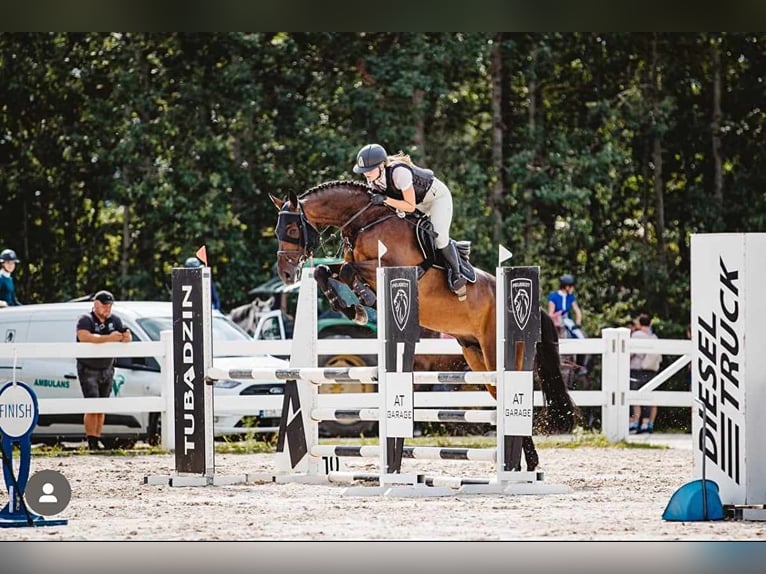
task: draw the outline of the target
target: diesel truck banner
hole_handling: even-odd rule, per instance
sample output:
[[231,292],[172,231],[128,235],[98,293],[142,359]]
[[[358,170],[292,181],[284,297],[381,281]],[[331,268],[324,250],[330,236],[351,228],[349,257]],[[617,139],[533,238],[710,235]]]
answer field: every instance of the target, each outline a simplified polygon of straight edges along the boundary
[[763,261],[766,250],[766,234],[694,234],[691,239],[691,326],[693,347],[691,391],[694,398],[692,425],[695,471],[695,477],[701,477],[703,457],[706,477],[718,483],[722,502],[726,504],[766,504],[766,453],[763,448],[763,423],[766,418],[766,386],[763,381],[766,370],[766,298],[763,293],[766,282],[766,266]]

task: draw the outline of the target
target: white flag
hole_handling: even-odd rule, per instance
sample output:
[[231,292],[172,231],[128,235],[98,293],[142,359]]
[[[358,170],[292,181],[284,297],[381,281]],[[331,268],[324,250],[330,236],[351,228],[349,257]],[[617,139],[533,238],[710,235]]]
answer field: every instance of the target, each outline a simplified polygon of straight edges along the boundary
[[503,262],[511,258],[512,257],[512,253],[508,250],[501,244],[500,246],[499,244],[499,261],[498,266],[501,266]]
[[379,240],[378,241],[378,266],[381,266],[381,259],[385,254],[387,252],[387,248],[383,242]]

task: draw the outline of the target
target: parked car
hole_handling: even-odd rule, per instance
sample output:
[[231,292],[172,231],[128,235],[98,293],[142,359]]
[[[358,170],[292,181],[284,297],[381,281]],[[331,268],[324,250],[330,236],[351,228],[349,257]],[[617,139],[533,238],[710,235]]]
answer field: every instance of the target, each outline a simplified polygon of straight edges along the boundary
[[[68,302],[10,307],[0,310],[0,341],[22,343],[75,342],[77,318],[92,309],[92,302]],[[74,358],[26,358],[16,360],[17,378],[32,386],[40,398],[82,398]],[[162,387],[161,360],[154,357],[121,357],[116,359],[112,396],[160,396]],[[159,341],[161,331],[172,329],[172,302],[119,301],[114,304],[113,312],[121,317],[126,327],[132,331],[133,341]],[[104,445],[111,448],[130,446],[140,439],[155,444],[159,443],[160,427],[159,413],[106,414],[102,438]],[[83,440],[84,435],[83,414],[60,414],[56,415],[41,415],[32,437],[33,441],[48,443]],[[218,436],[243,434],[246,425],[273,426],[281,411],[272,410],[255,412],[251,416],[221,415],[214,418],[214,434]],[[225,380],[215,383],[215,395],[270,395],[284,393],[283,385],[277,381]],[[225,369],[288,366],[287,361],[266,355],[250,357],[214,357],[214,365]],[[220,312],[213,311],[213,342],[252,340],[245,332]],[[0,359],[0,380],[10,380],[13,376],[11,360]]]

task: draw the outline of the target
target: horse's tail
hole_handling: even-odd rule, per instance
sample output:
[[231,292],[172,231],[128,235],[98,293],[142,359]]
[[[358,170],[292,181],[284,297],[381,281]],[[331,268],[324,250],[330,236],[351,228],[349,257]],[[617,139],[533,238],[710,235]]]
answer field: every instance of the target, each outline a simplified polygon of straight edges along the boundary
[[535,430],[543,434],[570,433],[580,417],[579,410],[570,395],[563,378],[560,367],[561,363],[558,346],[558,335],[554,324],[548,313],[541,309],[541,340],[537,345],[537,361],[536,368],[545,405]]

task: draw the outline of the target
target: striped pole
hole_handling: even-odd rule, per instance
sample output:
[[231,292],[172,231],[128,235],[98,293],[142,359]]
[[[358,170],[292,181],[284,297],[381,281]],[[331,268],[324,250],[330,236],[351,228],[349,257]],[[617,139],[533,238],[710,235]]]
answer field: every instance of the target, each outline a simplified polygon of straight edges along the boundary
[[335,383],[376,383],[378,376],[378,367],[353,367],[331,368],[316,367],[294,368],[273,368],[233,369],[211,368],[207,369],[208,384],[213,384],[216,380],[227,379],[284,380],[295,380],[308,381],[316,384]]
[[[430,460],[455,460],[496,462],[496,449],[492,448],[484,449],[466,448],[430,447],[410,447],[404,446],[402,458]],[[380,446],[366,446],[320,445],[311,448],[310,455],[317,458],[330,457],[348,457],[371,458],[378,457],[380,453]]]
[[[422,409],[415,408],[414,413],[414,420],[420,422],[430,422],[481,423],[496,424],[497,411],[479,410]],[[311,415],[313,421],[379,421],[379,409],[375,408],[345,409],[321,408],[312,410]]]

